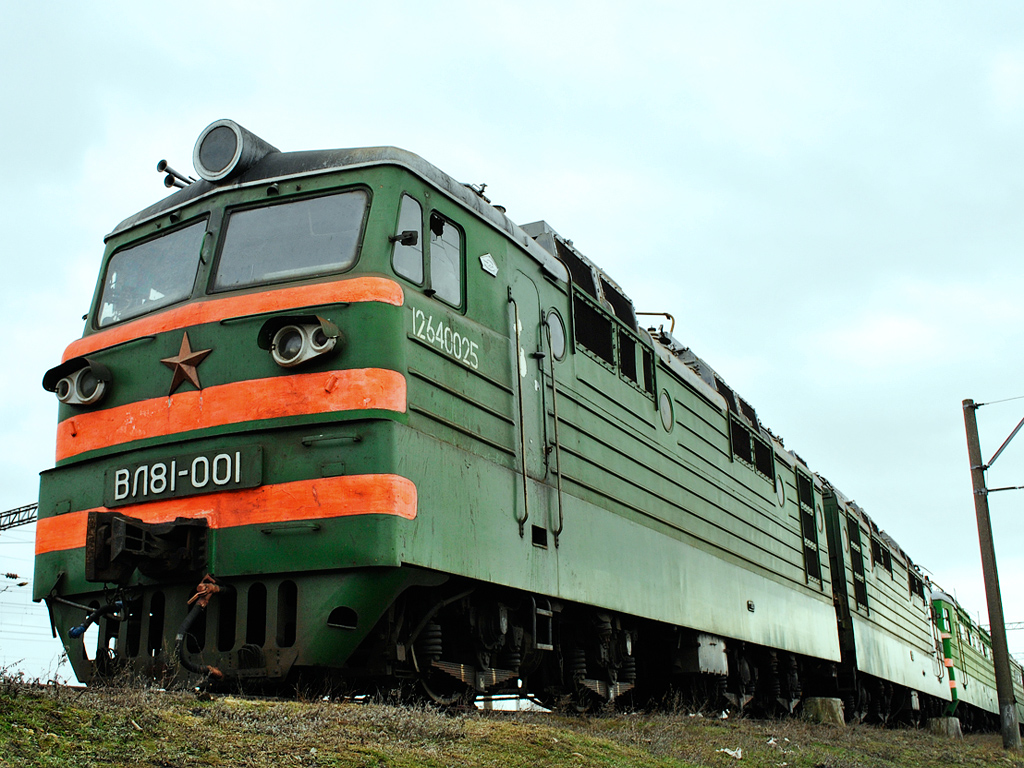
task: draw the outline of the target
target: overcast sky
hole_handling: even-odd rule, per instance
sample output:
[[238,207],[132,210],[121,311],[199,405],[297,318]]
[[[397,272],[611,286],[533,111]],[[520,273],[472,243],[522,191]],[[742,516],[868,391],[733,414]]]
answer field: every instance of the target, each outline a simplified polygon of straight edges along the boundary
[[[961,404],[964,397],[985,403],[1024,395],[1024,286],[1022,194],[1024,178],[1024,7],[1018,2],[701,3],[683,2],[352,3],[332,2],[19,3],[0,0],[3,119],[0,123],[0,245],[6,274],[0,285],[6,364],[0,368],[0,511],[36,501],[39,472],[53,465],[56,402],[39,381],[81,331],[106,235],[119,221],[166,194],[154,165],[162,158],[189,174],[194,140],[209,122],[229,116],[283,150],[392,144],[415,152],[461,181],[488,184],[487,194],[520,224],[543,218],[613,276],[641,310],[672,312],[678,338],[711,364],[788,446],[868,512],[937,581],[987,624]],[[0,577],[0,667],[19,660],[29,675],[54,669],[45,609],[28,607],[28,588]],[[994,494],[991,507],[1008,621],[1024,621],[1024,491]],[[1024,414],[1024,399],[979,409],[983,453],[987,460]],[[31,527],[0,533],[0,571],[31,578]],[[1024,435],[989,472],[989,486],[1024,485]],[[1011,650],[1024,654],[1024,631],[1010,635]]]

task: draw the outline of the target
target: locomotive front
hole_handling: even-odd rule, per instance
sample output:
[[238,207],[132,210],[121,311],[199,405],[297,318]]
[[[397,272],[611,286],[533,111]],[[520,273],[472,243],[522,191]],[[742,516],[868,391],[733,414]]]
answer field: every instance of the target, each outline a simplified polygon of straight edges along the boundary
[[76,675],[84,682],[121,673],[163,678],[180,667],[216,679],[281,681],[296,667],[336,666],[349,657],[393,599],[417,577],[399,567],[401,536],[417,513],[417,487],[397,471],[395,428],[407,422],[405,354],[401,339],[404,289],[388,275],[387,263],[396,238],[411,245],[416,233],[394,236],[399,200],[396,169],[368,150],[283,153],[226,119],[202,131],[193,155],[200,179],[122,223],[110,236],[83,338],[72,343],[42,383],[60,399],[55,468],[42,474],[36,548],[35,599],[45,599]]

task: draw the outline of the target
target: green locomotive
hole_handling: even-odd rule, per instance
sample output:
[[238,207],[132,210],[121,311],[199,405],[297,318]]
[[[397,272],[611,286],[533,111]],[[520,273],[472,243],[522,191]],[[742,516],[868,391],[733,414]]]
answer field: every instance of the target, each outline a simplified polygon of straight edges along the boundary
[[759,423],[755,409],[668,331],[641,327],[632,303],[618,285],[543,221],[519,227],[481,193],[395,147],[282,153],[230,120],[204,129],[193,153],[198,182],[171,171],[177,192],[119,224],[110,235],[85,331],[42,382],[60,398],[56,466],[41,477],[34,597],[46,600],[77,676],[85,682],[123,674],[237,685],[277,685],[313,676],[363,692],[408,683],[438,702],[508,691],[581,707],[626,697],[648,703],[681,686],[732,702],[791,710],[807,695],[844,696],[852,711],[886,715],[943,707],[950,698],[915,567],[900,553],[886,575],[900,589],[865,579],[866,539],[853,548],[843,536],[867,519]]

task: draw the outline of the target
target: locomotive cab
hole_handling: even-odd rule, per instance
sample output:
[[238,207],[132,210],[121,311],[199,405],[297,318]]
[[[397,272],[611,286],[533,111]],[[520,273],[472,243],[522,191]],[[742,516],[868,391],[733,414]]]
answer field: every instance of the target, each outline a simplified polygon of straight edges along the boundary
[[[392,248],[414,247],[411,242],[391,239],[398,210],[397,182],[406,173],[385,163],[363,167],[358,151],[284,154],[230,121],[218,121],[201,134],[194,153],[200,179],[119,225],[110,236],[83,338],[69,346],[63,363],[47,373],[43,384],[60,399],[56,467],[41,476],[36,599],[46,599],[76,674],[83,682],[123,670],[160,677],[178,664],[230,678],[284,679],[294,664],[316,666],[348,657],[397,593],[412,583],[437,579],[400,570],[402,536],[417,512],[417,489],[401,472],[394,427],[407,421],[407,383],[403,344],[405,292],[390,265]],[[455,228],[450,226],[428,262],[461,271],[461,257],[445,256]],[[447,278],[444,298],[458,306],[458,279]],[[208,611],[189,619],[194,595]],[[199,587],[204,575],[217,589]]]

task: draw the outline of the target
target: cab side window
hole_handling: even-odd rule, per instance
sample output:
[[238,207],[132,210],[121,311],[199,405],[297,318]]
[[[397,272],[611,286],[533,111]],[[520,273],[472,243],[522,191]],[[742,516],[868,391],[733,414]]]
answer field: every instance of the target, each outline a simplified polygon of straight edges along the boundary
[[408,195],[402,195],[393,248],[392,263],[396,274],[424,287],[424,292],[456,307],[462,306],[463,292],[462,252],[463,238],[461,230],[450,220],[435,211],[429,213],[428,239],[425,247],[423,235],[423,209],[419,202]]
[[397,231],[398,235],[405,232],[416,232],[415,244],[403,244],[399,238],[395,240],[392,260],[394,269],[397,274],[408,279],[412,282],[419,284],[423,283],[423,249],[422,226],[422,209],[419,203],[413,198],[407,195],[402,195]]
[[454,306],[462,306],[462,276],[461,261],[462,239],[461,232],[453,223],[434,212],[430,218],[430,244],[429,248],[430,286],[436,297]]

